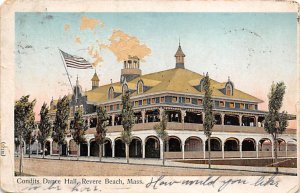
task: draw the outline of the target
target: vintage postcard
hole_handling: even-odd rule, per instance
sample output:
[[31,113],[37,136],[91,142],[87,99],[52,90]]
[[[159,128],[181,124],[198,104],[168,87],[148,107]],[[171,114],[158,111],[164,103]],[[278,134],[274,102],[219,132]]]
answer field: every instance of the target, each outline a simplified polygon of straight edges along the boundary
[[0,116],[1,124],[0,187],[3,192],[100,192],[104,193],[155,192],[297,192],[299,187],[297,168],[299,113],[299,63],[298,56],[299,24],[298,3],[291,1],[255,1],[251,2],[237,1],[95,1],[8,1],[1,6],[1,62],[0,75],[1,103]]

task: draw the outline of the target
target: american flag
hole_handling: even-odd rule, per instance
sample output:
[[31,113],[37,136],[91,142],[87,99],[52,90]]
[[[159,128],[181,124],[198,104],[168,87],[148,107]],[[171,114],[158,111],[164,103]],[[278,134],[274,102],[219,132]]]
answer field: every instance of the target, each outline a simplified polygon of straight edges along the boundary
[[65,62],[66,66],[68,67],[80,69],[85,69],[92,68],[92,67],[91,63],[84,59],[84,58],[68,54],[69,53],[63,52],[61,49],[60,51],[61,53]]

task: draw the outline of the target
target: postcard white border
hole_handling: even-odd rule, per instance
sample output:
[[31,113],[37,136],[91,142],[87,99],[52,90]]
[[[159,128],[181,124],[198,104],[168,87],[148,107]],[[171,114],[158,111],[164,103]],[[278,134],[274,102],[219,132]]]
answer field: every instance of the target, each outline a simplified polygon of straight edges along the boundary
[[[14,60],[14,41],[15,43],[14,16],[14,12],[103,12],[182,12],[298,12],[299,3],[292,1],[233,1],[107,1],[85,0],[58,0],[52,1],[48,0],[36,1],[30,1],[26,0],[22,1],[7,0],[1,7],[1,19],[0,25],[1,29],[0,36],[1,43],[0,90],[0,127],[1,131],[0,136],[1,142],[6,142],[6,157],[0,157],[0,179],[1,183],[0,187],[6,191],[15,192],[20,190],[16,183],[16,178],[14,175],[14,143],[13,132],[14,86],[15,69]],[[281,192],[295,192],[298,188],[300,179],[299,172],[297,177],[287,176],[279,177],[283,184],[281,187]],[[148,189],[138,186],[130,186],[123,189],[107,189],[102,192],[153,192],[153,190]],[[297,117],[300,115],[300,105],[299,101],[300,93],[299,50],[299,20],[297,27],[298,51],[298,56],[297,60],[298,66],[297,99]],[[196,192],[206,192],[211,190],[204,187],[193,191],[184,187],[176,187],[171,189],[160,189],[165,192],[183,192],[187,191]],[[232,192],[235,190],[245,192],[264,192],[265,190],[257,188],[249,189],[236,186],[232,186],[230,190],[223,192]],[[299,140],[300,133],[299,128],[300,122],[298,117],[297,120],[297,136]],[[57,179],[65,179],[62,177],[49,177]],[[298,156],[300,151],[298,139]],[[256,177],[245,177],[250,180]],[[174,179],[180,179],[183,177],[174,177]],[[300,165],[300,161],[298,158],[298,166]],[[148,179],[150,177],[139,177]],[[275,193],[275,190],[269,190]]]

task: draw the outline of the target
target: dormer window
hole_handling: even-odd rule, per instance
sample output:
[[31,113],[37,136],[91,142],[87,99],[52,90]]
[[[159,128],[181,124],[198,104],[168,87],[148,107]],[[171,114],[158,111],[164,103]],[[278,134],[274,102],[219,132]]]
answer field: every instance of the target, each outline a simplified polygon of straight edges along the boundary
[[226,87],[226,95],[231,96],[232,94],[232,89],[231,85],[228,84]]
[[204,79],[203,77],[200,81],[199,88],[200,93],[201,92],[204,91]]
[[228,78],[228,81],[225,85],[225,94],[228,96],[232,96],[233,94],[234,86],[232,82],[231,83],[230,78]]
[[111,100],[114,98],[114,91],[113,87],[110,87],[108,93],[108,99]]
[[128,86],[125,82],[125,84],[123,84],[122,89],[122,94],[125,95],[128,90]]
[[144,91],[144,87],[143,89],[144,85],[144,84],[142,80],[139,80],[137,84],[137,92],[138,94],[142,94]]

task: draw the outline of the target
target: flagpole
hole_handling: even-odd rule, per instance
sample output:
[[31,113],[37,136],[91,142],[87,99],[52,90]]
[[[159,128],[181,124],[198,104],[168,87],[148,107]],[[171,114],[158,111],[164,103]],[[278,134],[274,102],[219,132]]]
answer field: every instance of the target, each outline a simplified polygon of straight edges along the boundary
[[75,89],[76,93],[76,104],[78,100],[78,90],[77,92],[78,86],[78,74],[77,74],[76,87]]
[[71,88],[72,91],[73,87],[70,79],[69,74],[67,70],[67,69],[64,58],[63,57],[60,49],[59,48],[59,52],[63,61],[64,67],[66,71],[68,78]]

